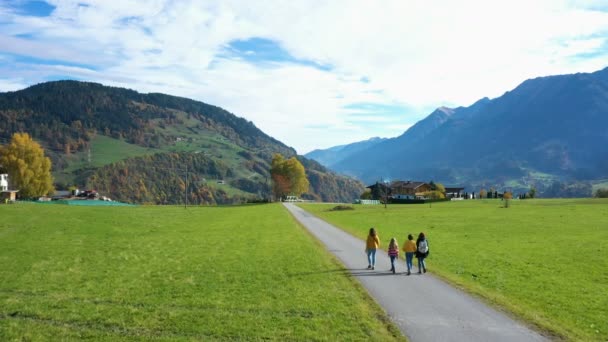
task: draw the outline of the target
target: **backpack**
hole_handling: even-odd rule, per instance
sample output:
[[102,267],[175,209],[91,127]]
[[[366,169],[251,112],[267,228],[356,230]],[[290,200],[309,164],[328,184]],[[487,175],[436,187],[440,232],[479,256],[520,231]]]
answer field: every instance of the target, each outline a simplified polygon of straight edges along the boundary
[[423,254],[427,253],[429,249],[428,246],[426,239],[425,240],[421,240],[418,245],[418,252]]

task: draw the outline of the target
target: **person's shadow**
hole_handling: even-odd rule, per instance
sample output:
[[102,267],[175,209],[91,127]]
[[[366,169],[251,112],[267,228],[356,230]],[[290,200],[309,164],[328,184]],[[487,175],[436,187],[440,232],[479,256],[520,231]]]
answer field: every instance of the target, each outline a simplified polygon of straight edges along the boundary
[[377,269],[373,270],[365,268],[360,269],[336,269],[320,271],[303,272],[295,273],[291,273],[287,275],[290,277],[303,277],[312,275],[325,274],[335,274],[352,275],[357,277],[378,276],[397,276],[402,275],[406,272],[398,272],[394,274],[389,270],[381,270]]

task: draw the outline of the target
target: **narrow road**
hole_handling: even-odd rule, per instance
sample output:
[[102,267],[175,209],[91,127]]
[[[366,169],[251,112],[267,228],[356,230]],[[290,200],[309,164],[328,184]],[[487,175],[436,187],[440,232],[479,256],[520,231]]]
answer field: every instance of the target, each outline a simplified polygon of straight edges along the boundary
[[[390,261],[384,250],[377,253],[376,270],[367,270],[367,260],[364,252],[365,242],[316,217],[293,204],[285,203],[284,205],[296,219],[326,246],[328,250],[337,256],[351,273],[360,281],[370,294],[386,311],[392,320],[412,342],[425,341],[547,341],[548,339],[505,314],[489,307],[477,299],[451,286],[428,273],[421,275],[414,273],[409,276],[404,275],[405,261],[400,258],[397,268],[398,274],[389,273]],[[384,241],[387,237],[380,234]]]

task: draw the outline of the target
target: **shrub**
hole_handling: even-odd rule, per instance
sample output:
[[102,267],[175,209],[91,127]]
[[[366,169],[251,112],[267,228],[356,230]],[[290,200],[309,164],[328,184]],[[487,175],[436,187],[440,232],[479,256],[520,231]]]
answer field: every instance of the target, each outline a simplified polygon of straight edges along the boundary
[[337,211],[350,210],[354,210],[354,207],[345,205],[339,205],[329,210],[332,211]]
[[601,189],[597,189],[595,193],[595,197],[600,198],[608,198],[608,189],[604,188],[599,188]]
[[368,190],[364,191],[360,196],[360,199],[372,199],[372,194],[370,190]]

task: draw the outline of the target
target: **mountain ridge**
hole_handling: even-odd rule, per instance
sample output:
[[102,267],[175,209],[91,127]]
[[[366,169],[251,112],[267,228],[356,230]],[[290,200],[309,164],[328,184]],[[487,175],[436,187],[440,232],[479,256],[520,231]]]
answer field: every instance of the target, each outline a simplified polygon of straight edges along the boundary
[[306,165],[307,175],[316,179],[305,198],[328,201],[350,201],[361,193],[363,185],[358,181],[338,175],[316,162],[297,155],[295,150],[263,132],[251,122],[226,111],[222,108],[186,98],[156,93],[143,94],[129,89],[105,86],[98,83],[74,81],[54,81],[35,85],[19,91],[0,93],[0,143],[8,142],[14,132],[27,132],[40,142],[53,162],[53,173],[60,188],[72,187],[97,189],[117,200],[141,203],[172,204],[190,203],[211,204],[240,203],[244,201],[268,198],[270,191],[269,163],[274,153],[280,153],[287,157],[296,157]]
[[[450,108],[451,114],[440,121],[446,109],[439,108],[398,137],[392,138],[351,155],[331,167],[337,171],[351,175],[370,183],[382,178],[399,179],[421,179],[468,186],[473,190],[487,185],[523,191],[532,186],[548,188],[555,182],[583,182],[608,178],[608,149],[602,146],[608,146],[608,67],[597,72],[542,77],[526,80],[513,89],[494,99],[483,98],[468,107]],[[370,165],[390,165],[390,168],[366,167]]]
[[367,140],[357,142],[349,144],[340,145],[325,149],[316,149],[304,155],[306,157],[317,161],[326,167],[330,167],[334,164],[355,153],[362,150],[386,140],[387,138],[374,137]]

